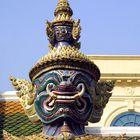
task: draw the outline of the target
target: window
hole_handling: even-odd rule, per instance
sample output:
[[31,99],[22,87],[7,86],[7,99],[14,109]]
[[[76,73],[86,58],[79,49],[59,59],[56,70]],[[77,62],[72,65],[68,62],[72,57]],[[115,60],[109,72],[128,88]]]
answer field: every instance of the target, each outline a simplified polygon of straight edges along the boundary
[[132,127],[136,126],[140,126],[140,113],[132,112],[126,112],[124,113],[123,113],[119,115],[112,121],[111,126],[134,126]]

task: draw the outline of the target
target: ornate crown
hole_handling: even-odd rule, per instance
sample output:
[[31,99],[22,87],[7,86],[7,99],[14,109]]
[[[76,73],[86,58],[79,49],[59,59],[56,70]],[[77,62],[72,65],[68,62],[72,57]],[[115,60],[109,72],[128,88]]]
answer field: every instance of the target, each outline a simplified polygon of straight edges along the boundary
[[71,24],[69,25],[73,24],[74,20],[70,17],[74,14],[73,13],[72,9],[71,9],[69,4],[67,0],[59,0],[59,1],[56,8],[54,13],[55,17],[54,21],[53,19],[53,24],[60,25],[68,23]]
[[80,24],[80,20],[76,21],[75,21],[70,17],[74,14],[67,0],[59,0],[56,9],[54,13],[55,17],[53,21],[51,22],[47,22],[47,26],[46,30],[49,40],[49,45],[50,49],[49,53],[38,61],[36,65],[32,68],[29,74],[32,81],[33,80],[37,78],[37,77],[46,72],[55,69],[75,69],[84,71],[88,73],[92,76],[93,76],[96,81],[98,81],[100,77],[100,72],[97,66],[86,56],[79,51],[80,45],[78,41],[80,37],[80,33],[81,29]]
[[[78,48],[79,50],[80,46],[80,43],[78,41],[80,37],[81,28],[80,25],[80,20],[76,21],[75,22],[72,18],[73,12],[67,0],[59,0],[56,8],[54,13],[55,17],[53,21],[51,22],[47,22],[46,32],[48,37],[49,42],[49,46],[51,49],[58,43],[56,42],[63,41],[67,41],[72,45]],[[62,37],[63,35],[63,39]]]

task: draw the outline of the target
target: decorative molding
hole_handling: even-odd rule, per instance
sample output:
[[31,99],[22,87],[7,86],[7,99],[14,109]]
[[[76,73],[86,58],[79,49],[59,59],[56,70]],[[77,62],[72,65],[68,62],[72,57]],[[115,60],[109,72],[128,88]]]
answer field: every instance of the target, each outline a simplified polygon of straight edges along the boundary
[[127,101],[128,105],[128,112],[131,111],[135,111],[135,106],[133,105],[135,105],[133,100],[129,100]]
[[130,87],[126,87],[125,90],[126,96],[133,96],[135,92],[135,88]]
[[86,133],[91,134],[93,134],[105,136],[119,136],[125,134],[127,135],[125,136],[140,136],[140,127],[86,127]]
[[[110,101],[121,101],[132,100],[132,96],[114,96],[110,98]],[[136,101],[140,101],[140,96],[137,96],[133,97],[133,100]]]
[[127,82],[132,82],[134,79],[136,82],[140,82],[140,74],[135,74],[131,73],[125,74],[127,73],[102,73],[101,76],[101,80],[106,80],[104,79],[109,80],[118,80],[116,81],[121,80],[122,81],[123,80],[127,80]]
[[0,101],[18,101],[19,100],[16,94],[16,91],[8,91],[6,92],[0,93]]
[[95,60],[140,60],[140,54],[139,56],[135,55],[131,56],[133,55],[88,55],[88,57],[94,61]]

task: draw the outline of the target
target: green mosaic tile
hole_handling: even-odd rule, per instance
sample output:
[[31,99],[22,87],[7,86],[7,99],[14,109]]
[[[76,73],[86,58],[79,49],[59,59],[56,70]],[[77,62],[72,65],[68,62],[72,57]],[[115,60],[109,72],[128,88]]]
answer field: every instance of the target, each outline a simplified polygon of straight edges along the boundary
[[0,115],[0,140],[2,139],[2,131],[5,130],[10,133],[10,134],[18,137],[22,135],[25,136],[31,135],[33,134],[37,134],[42,132],[42,123],[36,124],[32,124],[29,120],[25,114],[21,113],[17,113],[12,115],[10,114],[5,114],[7,115],[1,114]]

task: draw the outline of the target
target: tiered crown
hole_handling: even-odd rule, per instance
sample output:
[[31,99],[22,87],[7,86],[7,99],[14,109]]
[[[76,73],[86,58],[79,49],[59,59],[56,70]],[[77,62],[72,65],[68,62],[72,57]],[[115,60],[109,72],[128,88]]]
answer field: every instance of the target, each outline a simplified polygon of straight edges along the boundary
[[47,26],[46,31],[48,36],[49,42],[49,47],[51,48],[48,54],[39,60],[36,65],[32,68],[29,74],[31,79],[32,80],[33,80],[40,76],[44,73],[51,70],[58,69],[67,69],[80,70],[84,71],[88,73],[97,81],[99,80],[100,76],[100,72],[97,66],[86,56],[79,51],[80,47],[80,43],[78,41],[80,37],[80,33],[81,29],[80,24],[80,20],[76,21],[75,22],[72,18],[73,12],[67,0],[59,0],[56,8],[54,13],[55,17],[53,21],[51,22],[47,22]]
[[59,25],[63,24],[63,21],[65,25],[67,23],[65,22],[73,24],[73,21],[71,17],[73,14],[73,13],[72,9],[71,9],[69,4],[67,0],[59,0],[59,1],[56,8],[54,13],[55,17],[54,21],[53,19],[53,24],[61,24]]
[[67,0],[59,0],[56,8],[54,13],[55,17],[53,21],[52,22],[48,22],[47,20],[47,26],[46,31],[48,38],[49,42],[49,46],[51,49],[55,47],[58,47],[58,42],[63,42],[64,45],[64,42],[68,42],[66,43],[68,44],[79,49],[80,47],[80,43],[78,41],[80,37],[81,28],[80,25],[80,20],[76,21],[72,19],[73,12]]

